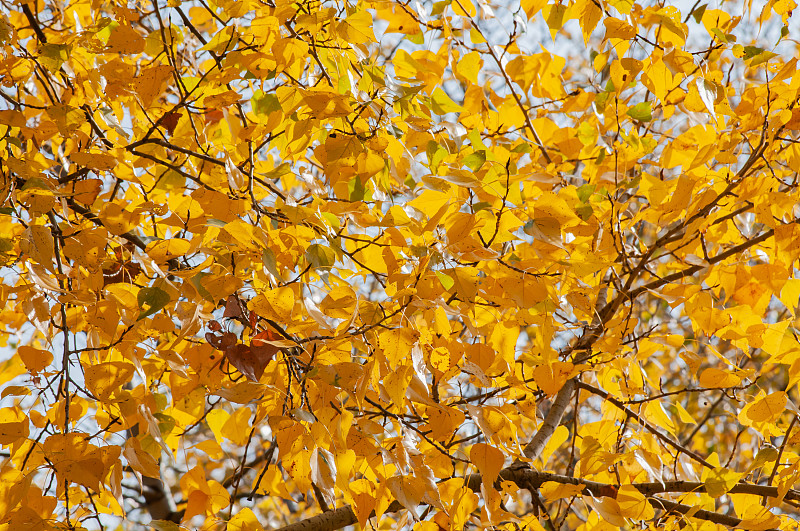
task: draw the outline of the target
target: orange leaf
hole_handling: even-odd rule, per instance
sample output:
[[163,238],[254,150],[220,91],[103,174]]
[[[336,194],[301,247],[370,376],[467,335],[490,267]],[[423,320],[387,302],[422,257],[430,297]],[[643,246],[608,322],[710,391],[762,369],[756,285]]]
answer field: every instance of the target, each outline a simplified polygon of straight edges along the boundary
[[481,474],[484,484],[491,485],[496,481],[499,473],[503,466],[505,458],[503,452],[492,446],[482,443],[475,443],[470,450],[470,459],[476,466]]

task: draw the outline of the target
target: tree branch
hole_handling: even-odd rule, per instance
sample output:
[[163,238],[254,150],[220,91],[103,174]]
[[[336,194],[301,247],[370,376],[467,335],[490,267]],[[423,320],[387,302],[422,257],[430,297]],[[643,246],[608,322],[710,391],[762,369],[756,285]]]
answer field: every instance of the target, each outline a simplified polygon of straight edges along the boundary
[[[359,522],[350,505],[346,505],[338,508],[281,528],[276,531],[334,531]],[[397,512],[404,507],[398,502],[394,500],[389,506],[385,512],[390,513]]]
[[526,457],[532,461],[539,457],[542,450],[553,433],[560,423],[567,408],[575,388],[576,380],[571,378],[564,385],[558,393],[541,427],[524,448],[523,452]]
[[[674,481],[636,483],[631,485],[648,498],[648,502],[655,508],[688,515],[692,518],[709,521],[732,527],[738,527],[743,520],[725,515],[656,497],[653,494],[672,493],[705,493],[706,489],[704,482]],[[547,472],[509,467],[500,472],[498,480],[512,481],[521,488],[532,490],[538,489],[546,482],[583,486],[582,494],[595,497],[607,497],[614,498],[621,485],[609,484]],[[278,529],[277,531],[334,531],[358,522],[357,518],[350,505],[344,506]],[[728,492],[732,494],[751,494],[780,499],[779,487],[739,483]],[[465,478],[465,486],[475,492],[480,492],[482,481],[480,474],[471,474]],[[794,501],[800,501],[800,492],[790,488],[783,498]],[[390,513],[400,511],[403,507],[398,501],[393,501],[385,512]]]
[[661,432],[641,417],[641,415],[633,411],[627,407],[619,400],[611,395],[606,391],[584,382],[578,382],[578,386],[587,390],[596,395],[601,397],[625,413],[630,418],[634,419],[643,427],[657,437],[657,438],[678,451],[685,454],[704,466],[710,469],[716,468],[705,459],[705,458],[683,446],[678,442]]

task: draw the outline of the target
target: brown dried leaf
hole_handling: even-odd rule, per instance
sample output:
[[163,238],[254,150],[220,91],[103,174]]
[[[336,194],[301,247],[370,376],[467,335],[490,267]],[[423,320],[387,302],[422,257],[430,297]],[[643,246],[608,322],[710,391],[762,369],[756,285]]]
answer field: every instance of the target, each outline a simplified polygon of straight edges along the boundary
[[225,351],[228,362],[241,372],[245,377],[254,382],[258,382],[263,374],[268,362],[272,359],[273,355],[265,352],[262,348],[255,350],[248,346],[240,343],[230,347]]

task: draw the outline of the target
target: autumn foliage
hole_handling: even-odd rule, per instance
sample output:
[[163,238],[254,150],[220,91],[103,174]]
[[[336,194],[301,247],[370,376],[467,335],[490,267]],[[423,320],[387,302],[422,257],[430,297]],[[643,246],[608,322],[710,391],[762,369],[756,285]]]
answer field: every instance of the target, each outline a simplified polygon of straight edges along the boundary
[[800,399],[799,272],[800,244],[800,97],[794,1],[682,3],[599,0],[286,1],[282,0],[3,0],[0,14],[0,431],[0,531],[70,529],[334,530],[346,527],[417,530],[796,529],[800,508]]

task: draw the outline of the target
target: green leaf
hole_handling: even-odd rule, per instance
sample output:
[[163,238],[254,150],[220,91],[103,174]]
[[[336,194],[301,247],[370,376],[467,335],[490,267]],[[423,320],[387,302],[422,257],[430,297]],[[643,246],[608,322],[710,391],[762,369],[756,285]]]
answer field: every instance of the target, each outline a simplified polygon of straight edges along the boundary
[[748,469],[748,472],[760,467],[767,463],[772,462],[777,460],[779,453],[777,449],[770,447],[766,447],[759,450],[753,462]]
[[692,15],[696,22],[696,23],[700,24],[702,22],[702,18],[707,8],[707,4],[703,4],[697,8],[692,12]]
[[157,531],[180,531],[181,527],[176,523],[171,521],[165,520],[152,520],[148,525]]
[[726,43],[730,42],[729,41],[728,35],[724,33],[718,28],[713,28],[710,30],[721,42]]
[[592,216],[593,212],[593,208],[588,204],[579,207],[575,209],[575,213],[584,221],[588,220]]
[[[779,55],[775,53],[767,50],[763,50],[751,58],[750,62],[750,66],[752,67],[766,62],[773,58]],[[745,57],[748,53],[746,49],[750,47],[745,47]]]
[[281,279],[280,273],[277,267],[277,259],[273,251],[269,248],[265,248],[262,253],[262,259],[264,267],[277,279]]
[[781,40],[782,40],[789,35],[789,30],[788,26],[784,25],[781,29],[780,36],[778,42],[779,44]]
[[40,50],[39,62],[48,70],[54,73],[59,70],[65,61],[69,58],[70,50],[70,46],[61,44],[42,44]]
[[356,176],[349,181],[348,184],[349,199],[352,201],[364,201],[367,195],[367,190],[364,184],[358,176]]
[[565,5],[557,4],[552,6],[546,20],[548,27],[553,31],[557,31],[561,29],[563,25],[564,21],[564,17],[567,10],[567,6]]
[[580,186],[577,190],[577,196],[581,202],[586,203],[595,191],[596,187],[596,184],[587,184]]
[[282,110],[278,99],[274,94],[269,94],[259,90],[255,92],[252,98],[252,108],[254,113],[258,115],[265,115]]
[[[139,320],[154,314],[166,306],[170,301],[170,297],[168,293],[157,287],[145,287],[140,290],[137,296],[137,301],[139,305],[143,310],[138,317]],[[145,311],[145,305],[147,308]]]
[[269,172],[260,174],[264,179],[269,180],[274,180],[279,178],[291,172],[291,167],[286,163],[282,163]]
[[462,164],[466,166],[475,173],[485,162],[486,160],[486,151],[480,150],[476,151],[462,159]]
[[608,153],[607,152],[603,147],[598,154],[598,155],[595,161],[595,164],[598,165],[602,164]]
[[652,120],[652,111],[651,102],[641,102],[630,108],[628,110],[626,114],[632,118],[639,121],[647,122]]
[[744,60],[749,60],[755,57],[764,52],[764,49],[754,46],[744,46]]
[[511,151],[515,153],[529,153],[533,150],[532,149],[531,145],[528,143],[521,143],[512,149]]
[[329,247],[317,244],[311,244],[304,255],[314,268],[329,268],[334,265],[336,258],[335,252]]
[[[435,147],[429,155],[430,166],[431,170],[434,174],[437,172],[439,166],[443,160],[447,157],[449,153],[443,148],[437,144],[435,144]],[[429,150],[431,143],[429,143]]]

